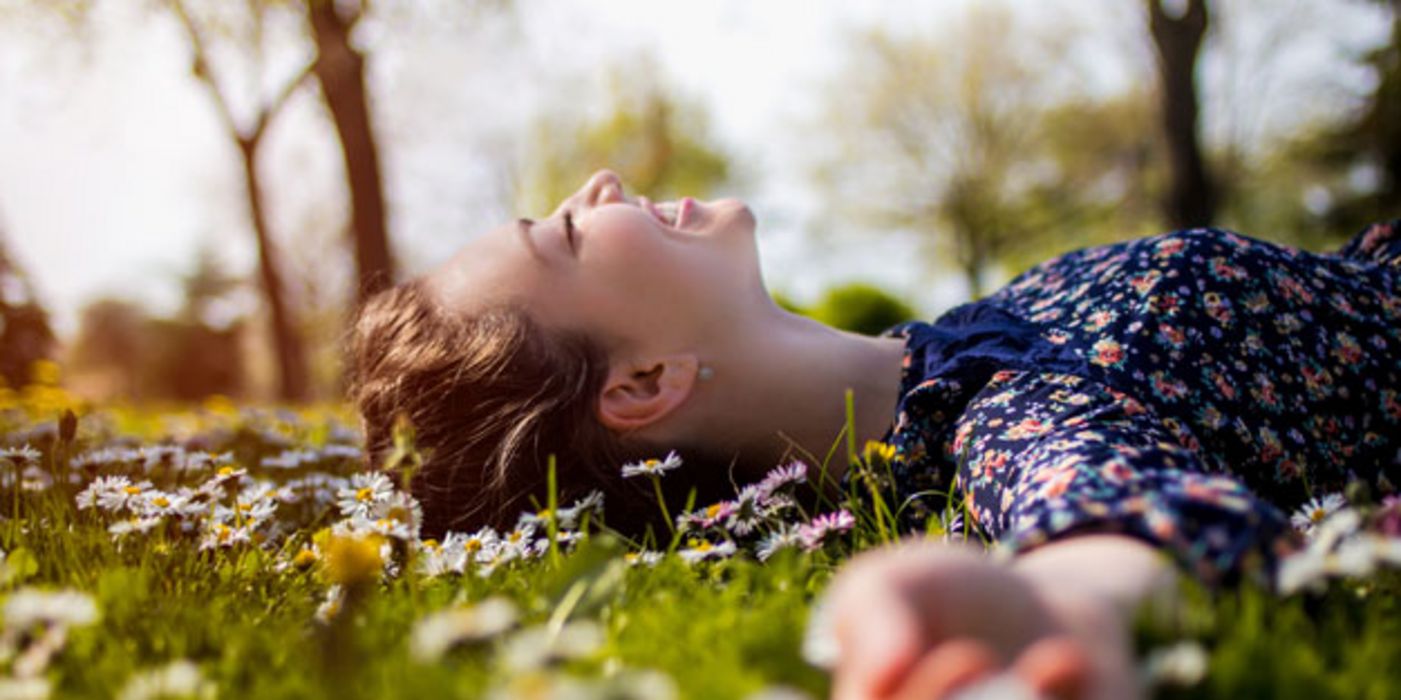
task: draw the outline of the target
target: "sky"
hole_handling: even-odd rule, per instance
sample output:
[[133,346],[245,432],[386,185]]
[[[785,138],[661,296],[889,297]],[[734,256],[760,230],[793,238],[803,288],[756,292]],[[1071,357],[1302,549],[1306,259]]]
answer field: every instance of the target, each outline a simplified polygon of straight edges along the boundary
[[[822,137],[821,108],[845,62],[848,37],[864,26],[896,32],[952,30],[969,1],[851,3],[790,0],[714,0],[710,2],[526,0],[512,14],[464,13],[454,0],[415,0],[364,26],[357,39],[370,55],[369,79],[397,252],[407,273],[419,272],[509,215],[501,176],[527,147],[523,128],[547,109],[597,113],[607,72],[656,69],[668,87],[706,107],[716,137],[735,158],[737,192],[755,209],[768,285],[806,300],[830,284],[853,279],[873,280],[914,301],[930,316],[960,300],[964,288],[956,274],[932,272],[907,261],[917,257],[909,240],[891,237],[836,239],[809,235],[824,210],[807,172],[806,154]],[[107,294],[131,298],[168,313],[179,304],[179,279],[202,247],[211,250],[235,273],[252,272],[256,251],[247,221],[237,154],[217,119],[208,96],[190,74],[188,48],[174,21],[147,2],[103,0],[82,29],[10,3],[0,3],[0,228],[63,335],[73,332],[81,305]],[[1209,94],[1250,90],[1259,97],[1226,115],[1208,116],[1209,132],[1266,132],[1340,109],[1348,95],[1366,87],[1367,75],[1348,73],[1345,50],[1382,40],[1376,12],[1330,0],[1327,21],[1307,23],[1309,31],[1281,37],[1277,18],[1310,10],[1309,0],[1237,0],[1218,3],[1225,29],[1216,63],[1202,66]],[[297,235],[284,243],[294,272],[336,268],[323,262],[346,254],[339,237],[347,214],[338,151],[314,90],[302,90],[270,129],[263,162],[274,229]],[[1133,4],[1115,0],[1009,0],[1020,21],[1067,34],[1091,90],[1115,92],[1152,70]],[[306,59],[304,48],[290,40],[263,61],[265,93]],[[1279,85],[1250,85],[1249,62],[1265,57],[1293,66]],[[255,84],[234,55],[215,65],[244,89],[237,106],[246,113]],[[1319,86],[1338,86],[1332,105]],[[273,25],[294,38],[295,26]]]

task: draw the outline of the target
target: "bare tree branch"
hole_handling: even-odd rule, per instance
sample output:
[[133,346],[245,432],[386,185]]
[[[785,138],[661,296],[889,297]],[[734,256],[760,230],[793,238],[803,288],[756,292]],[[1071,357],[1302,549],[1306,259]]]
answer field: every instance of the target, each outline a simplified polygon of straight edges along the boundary
[[230,104],[218,80],[213,74],[208,58],[207,43],[182,0],[167,0],[167,4],[182,26],[190,42],[193,51],[192,72],[209,90],[214,100],[218,115],[230,134],[242,143],[246,139],[245,135],[238,125]]
[[273,117],[277,115],[295,92],[315,75],[315,60],[312,60],[302,67],[274,98],[261,109],[252,133],[253,138],[260,138]]

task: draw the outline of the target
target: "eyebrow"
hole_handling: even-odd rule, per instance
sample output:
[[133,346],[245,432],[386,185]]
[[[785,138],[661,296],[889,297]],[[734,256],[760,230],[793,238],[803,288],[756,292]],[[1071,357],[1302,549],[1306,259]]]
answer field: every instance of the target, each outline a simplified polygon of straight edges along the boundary
[[535,222],[531,219],[527,218],[519,218],[516,223],[516,227],[517,233],[523,241],[533,257],[543,259],[543,258],[536,246],[534,240],[530,237],[529,233]]

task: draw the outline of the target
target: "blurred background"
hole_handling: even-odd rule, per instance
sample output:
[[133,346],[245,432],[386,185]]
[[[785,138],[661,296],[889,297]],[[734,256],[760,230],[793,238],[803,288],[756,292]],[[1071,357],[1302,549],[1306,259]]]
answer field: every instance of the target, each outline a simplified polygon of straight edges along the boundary
[[598,166],[617,169],[633,191],[656,197],[733,195],[749,201],[758,218],[765,279],[783,304],[841,326],[872,333],[904,318],[927,318],[990,291],[1033,263],[1073,248],[1208,223],[1317,251],[1335,247],[1370,221],[1401,216],[1401,0],[939,0],[878,2],[608,0],[0,0],[0,375],[7,386],[52,383],[93,401],[334,400],[340,388],[339,341],[349,309],[383,284],[424,271],[470,238],[515,215],[542,216]]

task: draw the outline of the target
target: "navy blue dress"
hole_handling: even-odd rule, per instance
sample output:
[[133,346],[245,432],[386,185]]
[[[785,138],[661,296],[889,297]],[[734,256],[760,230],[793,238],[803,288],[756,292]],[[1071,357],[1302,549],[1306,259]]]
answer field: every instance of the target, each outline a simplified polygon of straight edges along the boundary
[[894,450],[890,476],[902,527],[922,530],[954,494],[972,526],[1017,552],[1077,532],[1117,532],[1140,538],[1168,551],[1187,570],[1206,582],[1273,573],[1278,557],[1298,544],[1286,513],[1323,494],[1341,492],[1350,480],[1361,479],[1386,492],[1401,469],[1401,221],[1369,227],[1336,253],[1315,254],[1218,229],[1189,230],[1070,252],[1029,269],[989,297],[954,308],[932,323],[908,322],[885,332],[907,340],[897,419],[884,439]]

